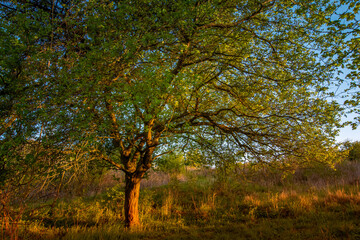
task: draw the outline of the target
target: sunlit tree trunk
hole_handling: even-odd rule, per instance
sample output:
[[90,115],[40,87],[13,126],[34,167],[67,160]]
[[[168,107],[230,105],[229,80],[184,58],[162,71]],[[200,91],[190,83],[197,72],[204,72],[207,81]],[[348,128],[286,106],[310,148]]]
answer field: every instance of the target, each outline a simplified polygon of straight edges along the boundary
[[138,205],[140,189],[140,184],[141,178],[136,177],[132,176],[134,175],[126,174],[125,196],[125,203],[124,207],[125,213],[125,225],[127,228],[131,228],[135,226],[139,226],[140,225],[139,216]]

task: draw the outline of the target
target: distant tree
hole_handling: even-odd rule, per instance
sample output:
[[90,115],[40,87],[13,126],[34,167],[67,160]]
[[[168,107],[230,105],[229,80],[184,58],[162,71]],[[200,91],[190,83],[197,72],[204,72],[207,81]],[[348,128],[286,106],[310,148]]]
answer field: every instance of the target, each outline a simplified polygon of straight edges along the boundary
[[[17,122],[33,116],[34,133],[42,126],[43,132],[41,141],[56,145],[63,144],[70,146],[85,142],[83,151],[125,172],[125,223],[128,228],[139,224],[138,202],[141,179],[157,157],[180,147],[189,152],[201,149],[210,159],[221,159],[222,153],[234,152],[251,159],[264,162],[281,161],[287,156],[297,161],[330,161],[326,149],[332,146],[336,132],[334,128],[339,122],[339,105],[327,100],[326,90],[336,67],[332,57],[342,51],[342,32],[336,33],[336,29],[343,29],[341,23],[332,20],[340,5],[337,1],[319,0],[306,0],[206,1],[198,0],[176,1],[171,0],[109,1],[49,1],[21,0],[15,1],[2,1],[0,7],[2,56],[12,52],[12,46],[23,46],[14,56],[22,56],[19,65],[22,71],[16,74],[17,84],[12,89],[24,89],[19,93],[10,94],[17,99],[1,120],[4,125],[0,133],[7,137]],[[6,62],[6,68],[1,67],[2,91],[10,89],[6,84],[13,84],[11,76],[16,68],[12,66],[19,58],[8,60],[2,57],[1,63]],[[3,106],[12,101],[5,97],[1,99]],[[31,134],[39,139],[39,134]]]
[[348,157],[347,157],[349,161],[360,161],[360,143],[359,141],[349,142],[351,141],[347,141],[343,143],[344,150],[347,150],[348,152]]
[[184,171],[185,164],[184,155],[181,153],[177,152],[174,152],[170,153],[161,157],[157,158],[156,162],[156,166],[158,170],[166,172],[175,173],[180,173],[183,169]]
[[358,141],[357,141],[353,143],[351,148],[349,152],[349,160],[352,161],[360,161],[360,142]]

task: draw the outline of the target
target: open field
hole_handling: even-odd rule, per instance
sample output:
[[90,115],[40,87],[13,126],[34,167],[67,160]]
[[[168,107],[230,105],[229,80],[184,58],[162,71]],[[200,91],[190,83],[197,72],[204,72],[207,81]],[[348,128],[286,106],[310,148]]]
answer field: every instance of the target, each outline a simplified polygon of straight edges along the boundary
[[[94,184],[77,188],[73,184],[51,207],[35,208],[43,202],[35,202],[28,208],[33,210],[21,214],[21,220],[16,226],[7,219],[2,218],[1,239],[9,239],[17,235],[19,239],[159,239],[360,239],[360,163],[348,162],[338,166],[337,171],[322,167],[298,170],[295,174],[284,178],[278,173],[271,173],[267,171],[227,173],[226,178],[214,170],[189,170],[173,175],[161,172],[152,172],[143,182],[140,198],[140,214],[142,225],[139,229],[128,230],[124,229],[123,203],[124,199],[123,184],[112,179],[113,172],[107,172]],[[18,233],[10,232],[17,227]]]

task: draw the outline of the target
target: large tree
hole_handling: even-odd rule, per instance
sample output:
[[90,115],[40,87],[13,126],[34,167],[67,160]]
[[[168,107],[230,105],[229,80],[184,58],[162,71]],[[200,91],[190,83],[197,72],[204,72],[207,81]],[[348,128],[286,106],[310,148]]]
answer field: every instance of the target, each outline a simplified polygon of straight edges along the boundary
[[[139,224],[138,202],[141,179],[157,157],[175,148],[181,148],[191,151],[195,148],[202,148],[219,155],[225,147],[236,153],[264,162],[291,160],[318,160],[316,155],[332,145],[336,132],[333,127],[339,122],[339,106],[327,100],[325,91],[331,79],[334,68],[332,54],[338,54],[334,47],[339,45],[341,38],[334,34],[330,39],[328,33],[340,26],[332,22],[333,16],[339,6],[336,2],[325,0],[259,0],[255,1],[235,0],[194,0],[174,1],[170,0],[112,1],[47,1],[21,0],[1,3],[2,23],[1,31],[7,36],[1,47],[2,52],[10,50],[4,42],[9,41],[18,46],[28,46],[19,52],[21,71],[16,77],[26,89],[14,106],[18,106],[1,120],[6,124],[1,133],[10,132],[12,123],[26,118],[28,111],[24,116],[23,111],[29,105],[38,126],[42,126],[42,138],[70,145],[86,142],[88,153],[125,172],[125,223],[129,227]],[[12,65],[8,64],[7,70],[1,69],[3,83],[11,74]],[[324,161],[326,157],[320,154]]]

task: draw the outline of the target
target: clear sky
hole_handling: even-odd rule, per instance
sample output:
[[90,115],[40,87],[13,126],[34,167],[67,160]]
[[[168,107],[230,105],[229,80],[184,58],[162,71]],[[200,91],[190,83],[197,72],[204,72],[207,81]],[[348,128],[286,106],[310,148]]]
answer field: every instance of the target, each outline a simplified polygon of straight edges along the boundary
[[360,141],[360,130],[359,126],[356,130],[351,130],[353,129],[349,126],[340,130],[339,136],[336,138],[337,142],[342,142],[346,140],[355,141]]

